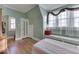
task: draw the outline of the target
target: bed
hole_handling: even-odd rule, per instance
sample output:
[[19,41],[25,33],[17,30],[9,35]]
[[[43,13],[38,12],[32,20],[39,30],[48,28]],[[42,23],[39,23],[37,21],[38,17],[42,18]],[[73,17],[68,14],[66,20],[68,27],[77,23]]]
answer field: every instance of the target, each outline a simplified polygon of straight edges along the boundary
[[32,54],[78,54],[79,52],[79,46],[70,44],[63,42],[51,39],[47,38],[46,38],[44,39],[43,39],[35,44],[33,47],[32,52]]

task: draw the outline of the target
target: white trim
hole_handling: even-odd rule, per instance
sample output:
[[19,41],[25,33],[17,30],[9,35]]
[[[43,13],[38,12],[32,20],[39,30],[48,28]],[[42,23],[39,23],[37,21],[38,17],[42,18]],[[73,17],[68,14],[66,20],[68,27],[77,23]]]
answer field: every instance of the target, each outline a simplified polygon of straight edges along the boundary
[[35,37],[30,37],[33,39],[37,41],[39,41],[41,40]]
[[16,40],[22,40],[24,38],[28,37],[33,39],[34,40],[39,41],[41,40],[35,37],[31,37],[28,36],[24,37],[16,38]]
[[24,37],[16,38],[16,40],[23,40],[21,39],[25,38],[30,36],[26,36]]
[[21,40],[23,38],[17,38],[14,40]]
[[8,39],[14,38],[14,36],[9,36]]

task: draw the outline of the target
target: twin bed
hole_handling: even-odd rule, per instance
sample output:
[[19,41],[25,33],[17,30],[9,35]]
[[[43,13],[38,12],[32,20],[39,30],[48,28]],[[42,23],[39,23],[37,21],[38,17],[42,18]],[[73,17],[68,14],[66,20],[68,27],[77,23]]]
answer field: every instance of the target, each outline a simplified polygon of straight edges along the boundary
[[35,54],[79,54],[79,46],[70,44],[63,42],[62,42],[55,40],[47,38],[46,38],[42,40],[37,43],[33,46],[32,53]]

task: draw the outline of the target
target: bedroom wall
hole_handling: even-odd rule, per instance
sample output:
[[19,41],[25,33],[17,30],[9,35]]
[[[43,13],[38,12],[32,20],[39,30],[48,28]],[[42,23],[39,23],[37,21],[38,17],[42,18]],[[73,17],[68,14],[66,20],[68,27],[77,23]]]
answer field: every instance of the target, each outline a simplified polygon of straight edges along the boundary
[[[41,13],[40,10],[39,6],[37,6],[32,9],[28,12],[24,14],[14,10],[8,8],[3,6],[0,7],[3,9],[3,19],[5,23],[6,21],[6,33],[8,37],[14,35],[14,32],[16,31],[16,38],[20,38],[20,26],[21,26],[20,22],[20,18],[27,18],[28,17],[30,24],[33,24],[34,30],[34,37],[37,38],[42,39],[43,37],[43,18]],[[16,29],[15,31],[9,31],[8,26],[8,17],[10,16],[17,18],[16,19]]]
[[28,17],[30,24],[33,24],[34,30],[33,28],[34,33],[34,37],[37,38],[42,39],[43,37],[43,18],[41,13],[40,10],[39,6],[37,6],[35,7],[28,12],[26,14],[27,18]]
[[45,27],[45,23],[44,23],[47,18],[47,11],[43,8],[39,6],[43,19],[43,36],[44,38],[44,33]]
[[[6,33],[8,37],[13,36],[16,30],[16,32],[15,36],[16,34],[16,38],[19,38],[20,36],[20,31],[21,33],[20,28],[21,24],[20,23],[20,19],[22,18],[26,18],[26,16],[24,14],[14,10],[4,7],[2,7],[3,11],[3,18],[5,19],[3,19],[6,23]],[[8,21],[8,17],[10,16],[15,17],[16,21],[16,29],[15,31],[9,31],[9,30],[8,26],[9,28]]]

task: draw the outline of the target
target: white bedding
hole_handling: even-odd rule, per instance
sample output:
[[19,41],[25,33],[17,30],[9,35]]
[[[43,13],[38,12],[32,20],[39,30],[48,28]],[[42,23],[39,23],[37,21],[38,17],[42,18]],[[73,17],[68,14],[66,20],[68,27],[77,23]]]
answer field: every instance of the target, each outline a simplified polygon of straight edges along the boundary
[[46,54],[44,53],[48,54],[46,53],[53,54],[78,54],[79,52],[78,46],[66,43],[58,41],[51,39],[46,38],[42,40],[35,44],[32,50],[32,53],[41,54]]

